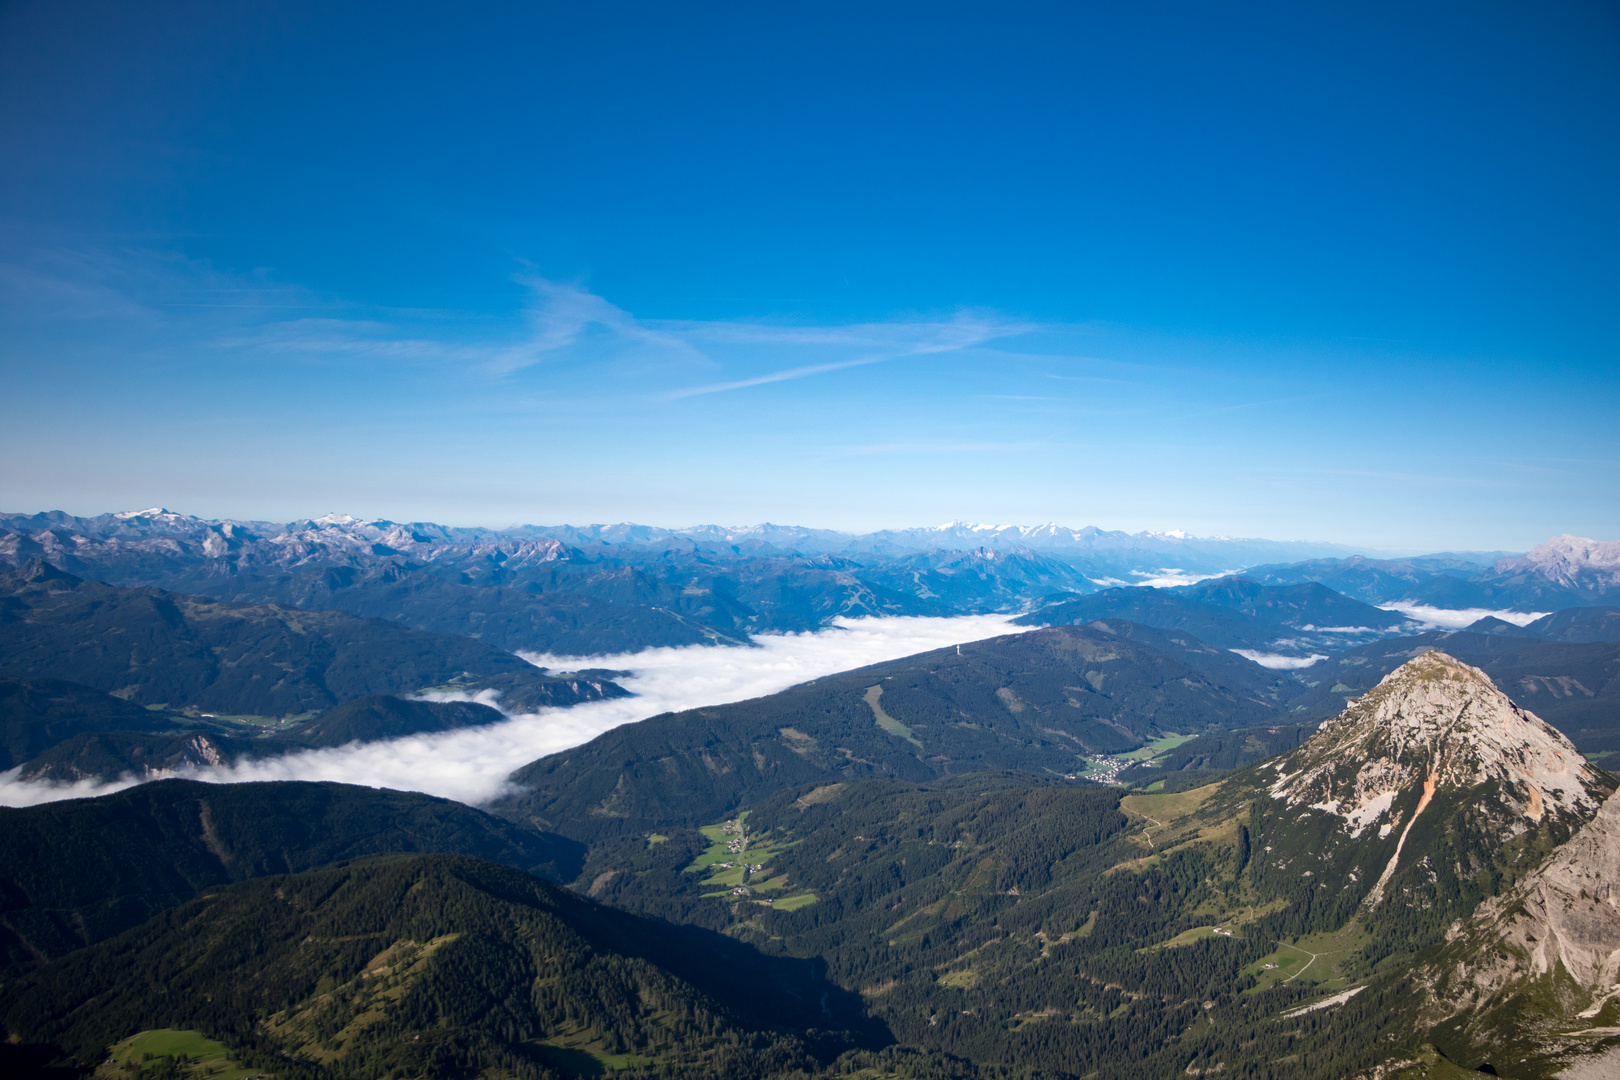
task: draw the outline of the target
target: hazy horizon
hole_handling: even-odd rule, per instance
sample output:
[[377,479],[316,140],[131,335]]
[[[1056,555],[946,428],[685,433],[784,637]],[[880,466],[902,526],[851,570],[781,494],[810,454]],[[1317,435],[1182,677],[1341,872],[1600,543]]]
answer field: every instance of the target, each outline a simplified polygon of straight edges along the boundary
[[[678,533],[707,529],[748,532],[770,528],[830,533],[857,538],[878,534],[958,528],[988,532],[1015,529],[1028,531],[1051,528],[1078,533],[1093,527],[1101,532],[1189,541],[1234,541],[1338,547],[1372,558],[1401,558],[1433,554],[1493,556],[1515,555],[1568,533],[1549,533],[1539,542],[1519,548],[1381,548],[1345,543],[1330,537],[1264,536],[1252,533],[1198,534],[1182,529],[1124,529],[1097,522],[1075,524],[1052,520],[1033,522],[977,522],[964,519],[879,525],[871,528],[842,528],[801,521],[690,521],[677,523],[650,521],[551,521],[533,520],[496,523],[480,520],[445,520],[418,516],[388,515],[361,516],[337,509],[279,517],[259,513],[207,515],[160,504],[134,509],[71,510],[58,506],[35,510],[0,507],[0,515],[31,516],[58,512],[85,519],[109,516],[133,517],[159,512],[206,521],[254,522],[284,527],[301,522],[346,519],[356,523],[429,524],[452,528],[481,529],[493,532],[528,529],[601,529],[631,527]],[[1604,537],[1584,537],[1602,542]]]

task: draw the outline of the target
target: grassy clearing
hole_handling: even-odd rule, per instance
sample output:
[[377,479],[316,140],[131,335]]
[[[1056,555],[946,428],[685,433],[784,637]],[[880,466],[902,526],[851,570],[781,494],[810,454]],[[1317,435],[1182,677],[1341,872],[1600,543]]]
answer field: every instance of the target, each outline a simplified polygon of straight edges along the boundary
[[827,801],[835,797],[846,785],[842,782],[819,786],[796,800],[795,804],[803,808],[821,802]]
[[806,907],[817,902],[819,898],[813,893],[806,892],[798,895],[786,897],[774,900],[772,906],[774,910],[783,911],[791,911]]
[[1193,739],[1193,735],[1182,735],[1168,734],[1163,737],[1151,741],[1138,749],[1117,755],[1123,759],[1142,762],[1150,760]]
[[[710,846],[687,867],[684,871],[704,873],[703,885],[714,890],[700,894],[701,898],[732,900],[758,893],[781,892],[790,888],[786,874],[769,876],[769,861],[792,845],[794,841],[774,842],[751,841],[746,831],[747,810],[731,821],[702,827],[700,831],[711,841]],[[795,910],[816,902],[817,898],[812,892],[775,898],[772,906],[779,910]],[[740,851],[730,851],[730,845],[741,840]],[[738,888],[746,888],[749,892],[738,894]]]
[[1120,804],[1121,810],[1133,816],[1149,818],[1168,823],[1184,818],[1200,809],[1216,791],[1218,784],[1211,785],[1172,794],[1135,794],[1123,797]]
[[1165,854],[1185,844],[1198,842],[1219,843],[1236,838],[1237,820],[1209,821],[1199,818],[1197,813],[1217,790],[1218,784],[1170,794],[1135,794],[1121,798],[1120,809],[1133,819],[1134,827],[1129,838],[1144,852],[1141,857],[1118,864],[1107,872],[1134,870],[1153,865]]
[[606,1072],[642,1068],[657,1064],[657,1059],[640,1055],[628,1054],[610,1054],[601,1049],[599,1044],[569,1045],[559,1041],[539,1044],[543,1054],[572,1075],[587,1077],[603,1076]]
[[188,1060],[187,1071],[200,1080],[234,1080],[256,1074],[258,1070],[245,1067],[231,1059],[229,1049],[196,1031],[157,1029],[139,1033],[111,1047],[109,1053],[113,1061],[126,1068],[139,1070],[149,1054],[153,1058],[184,1056]]
[[649,847],[655,846],[659,844],[667,842],[670,838],[663,834],[651,833],[647,838],[647,842]]
[[755,875],[749,884],[750,888],[757,892],[763,892],[778,891],[786,888],[788,883],[787,875],[783,874],[764,880],[758,880],[759,875]]
[[1254,993],[1285,983],[1330,986],[1346,982],[1340,966],[1373,941],[1355,921],[1335,932],[1310,935],[1284,943],[1279,941],[1277,950],[1246,967],[1242,973],[1255,975],[1256,985],[1247,993]]
[[732,861],[734,854],[728,851],[728,843],[742,834],[749,811],[740,811],[736,819],[737,831],[730,832],[726,831],[726,823],[714,824],[700,827],[700,831],[710,842],[710,846],[685,868],[685,872],[698,872],[718,862]]
[[1218,929],[1231,930],[1231,926],[1223,923],[1218,926],[1212,925],[1193,928],[1183,932],[1166,941],[1138,949],[1137,953],[1146,953],[1168,948],[1180,947],[1193,944],[1198,941],[1225,935],[1217,934]]
[[864,699],[873,712],[877,726],[889,734],[907,740],[920,749],[924,746],[908,726],[893,718],[884,711],[880,702],[883,691],[882,685],[874,685],[865,691]]
[[[462,937],[457,931],[422,942],[397,941],[373,956],[359,976],[340,984],[329,974],[317,983],[314,996],[262,1021],[264,1029],[279,1039],[295,1056],[326,1065],[332,1064],[375,1023],[387,1016],[426,972],[438,951]],[[353,1008],[347,1023],[335,1032],[329,1026],[329,995],[341,989]]]

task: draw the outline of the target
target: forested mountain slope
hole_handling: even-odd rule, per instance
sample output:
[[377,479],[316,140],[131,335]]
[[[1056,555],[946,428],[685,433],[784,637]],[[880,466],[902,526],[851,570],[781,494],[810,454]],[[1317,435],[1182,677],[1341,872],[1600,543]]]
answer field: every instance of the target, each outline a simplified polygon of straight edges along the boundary
[[1373,604],[1405,600],[1450,609],[1510,609],[1520,611],[1556,611],[1572,607],[1611,604],[1620,591],[1620,542],[1601,542],[1574,536],[1555,536],[1521,556],[1496,558],[1483,565],[1477,556],[1440,555],[1390,560],[1353,556],[1346,558],[1317,559],[1285,565],[1273,562],[1244,571],[1248,576],[1268,584],[1319,582],[1345,594]]
[[[1417,994],[1413,966],[1488,960],[1497,941],[1575,937],[1516,897],[1580,914],[1597,894],[1570,874],[1605,872],[1586,850],[1614,784],[1556,731],[1515,705],[1479,671],[1433,649],[1414,658],[1282,756],[1196,790],[1153,795],[989,769],[908,779],[839,768],[786,787],[726,780],[762,742],[729,753],[722,741],[688,743],[688,773],[649,757],[641,775],[672,775],[613,816],[585,813],[590,849],[566,871],[591,897],[670,922],[641,922],[480,864],[430,859],[375,862],[220,889],[226,880],[365,852],[370,800],[409,802],[391,844],[425,847],[450,833],[511,863],[534,857],[516,828],[435,800],[319,785],[148,785],[109,798],[8,812],[0,835],[102,836],[101,846],[50,852],[36,839],[0,856],[7,867],[40,848],[6,924],[53,929],[66,949],[84,924],[116,930],[120,894],[181,906],[0,987],[7,1033],[94,1060],[107,1043],[146,1026],[197,1029],[279,1076],[314,1063],[331,1075],[430,1074],[591,1075],[608,1065],[691,1073],[1010,1078],[1250,1075],[1278,1080],[1332,1080],[1409,1060],[1441,1077],[1451,1067],[1428,1043],[1474,1066],[1467,1007],[1441,1016]],[[1229,701],[1210,673],[1231,662],[1257,674],[1238,698],[1270,711],[1274,675],[1208,647],[1177,663],[1142,642],[1176,640],[1145,628],[1119,625],[1034,631],[797,687],[833,697],[788,698],[805,724],[851,694],[875,732],[915,750],[931,728],[883,729],[865,691],[902,683],[943,711],[991,708],[1049,726],[1092,671],[1129,701],[1153,703],[1168,685]],[[317,807],[275,809],[264,796],[281,788]],[[1545,1033],[1527,1029],[1525,1062],[1546,1048]],[[1587,977],[1579,1007],[1609,1007]],[[694,814],[706,798],[722,810],[707,821]],[[986,725],[1010,742],[1018,726]]]
[[1469,631],[1538,640],[1579,643],[1612,642],[1620,641],[1620,608],[1603,606],[1566,609],[1546,615],[1522,626],[1489,616],[1465,628]]
[[0,679],[0,770],[9,770],[31,760],[47,749],[78,736],[110,732],[146,732],[158,727],[201,727],[197,722],[170,714],[161,714],[77,683],[59,679],[39,678],[31,679]]
[[124,589],[77,578],[37,561],[0,575],[0,677],[68,679],[138,704],[199,712],[271,718],[305,715],[369,694],[395,694],[451,684],[467,689],[498,687],[519,708],[569,704],[624,692],[614,684],[552,678],[510,653],[468,638],[410,630],[395,623],[334,613],[221,603],[144,588]]
[[584,848],[563,838],[520,828],[459,803],[425,795],[327,783],[284,782],[218,785],[170,778],[93,799],[70,800],[28,808],[0,808],[0,943],[7,972],[31,965],[115,935],[213,886],[270,874],[302,871],[344,859],[385,852],[443,852],[481,857],[562,881],[578,874]]
[[1266,585],[1241,576],[1230,576],[1185,587],[1161,588],[1139,586],[1117,587],[1041,607],[1016,620],[1023,625],[1083,624],[1098,619],[1123,619],[1165,630],[1184,632],[1217,647],[1305,655],[1315,651],[1334,651],[1387,636],[1390,632],[1413,625],[1406,617],[1348,598],[1320,584]]
[[[142,780],[169,774],[189,766],[215,766],[311,749],[486,725],[507,719],[495,708],[474,702],[413,700],[375,694],[338,705],[307,720],[276,728],[268,735],[250,736],[248,726],[159,714],[135,707],[126,729],[82,731],[38,751],[20,768],[20,779],[71,783],[87,779],[111,781],[127,776]],[[125,704],[107,695],[95,695],[107,701]],[[34,730],[25,715],[20,726]],[[48,739],[35,737],[34,744]]]
[[981,769],[1016,769],[1061,777],[1086,768],[1085,755],[1128,750],[1161,735],[1249,725],[1282,715],[1282,702],[1295,685],[1285,677],[1191,639],[1124,623],[1100,623],[1085,627],[1061,627],[989,639],[824,678],[762,699],[659,716],[611,730],[584,745],[531,763],[513,773],[513,783],[526,791],[502,803],[499,812],[583,839],[645,831],[658,824],[698,824],[716,819],[746,800],[796,784],[877,776],[916,780]]
[[326,869],[223,886],[102,944],[90,947],[13,981],[0,990],[0,1015],[8,1032],[25,1041],[58,1045],[81,1064],[99,1062],[107,1045],[136,1030],[166,1028],[198,1030],[282,1076],[502,1076],[538,1080],[601,1072],[604,1065],[654,1067],[660,1076],[752,1078],[802,1074],[862,1041],[887,1041],[865,1021],[858,999],[819,979],[813,964],[766,957],[726,937],[657,923],[603,907],[497,864],[447,856],[384,856]]

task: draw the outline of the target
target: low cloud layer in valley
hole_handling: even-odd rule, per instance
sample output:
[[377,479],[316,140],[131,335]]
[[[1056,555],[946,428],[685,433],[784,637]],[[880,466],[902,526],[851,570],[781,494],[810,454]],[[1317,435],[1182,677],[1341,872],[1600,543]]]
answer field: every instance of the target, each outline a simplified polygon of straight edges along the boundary
[[1549,612],[1524,612],[1478,608],[1460,609],[1448,609],[1407,601],[1398,601],[1377,605],[1384,609],[1397,611],[1420,624],[1425,629],[1459,630],[1487,617],[1493,617],[1522,627],[1546,616]]
[[[333,781],[429,793],[473,804],[485,803],[503,793],[508,773],[529,761],[585,742],[614,727],[668,711],[749,699],[815,678],[921,652],[1028,629],[1011,625],[1008,616],[842,619],[817,632],[757,637],[755,648],[687,646],[608,656],[570,657],[530,654],[528,660],[558,670],[591,667],[633,672],[616,679],[636,696],[514,716],[504,722],[482,727],[249,760],[227,767],[190,769],[177,774],[215,783],[273,780]],[[0,775],[0,805],[19,806],[108,793],[140,782],[131,777],[108,785],[89,780],[71,785],[20,781],[14,772]],[[493,697],[477,699],[499,705]]]
[[1275,670],[1296,670],[1310,667],[1318,661],[1329,658],[1324,654],[1316,653],[1305,656],[1293,656],[1246,649],[1231,649],[1230,651],[1247,659],[1265,668]]

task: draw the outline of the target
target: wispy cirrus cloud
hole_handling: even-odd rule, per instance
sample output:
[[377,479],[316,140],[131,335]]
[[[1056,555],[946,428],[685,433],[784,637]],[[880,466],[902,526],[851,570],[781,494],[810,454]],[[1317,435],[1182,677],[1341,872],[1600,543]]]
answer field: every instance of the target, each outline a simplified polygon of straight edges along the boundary
[[[531,276],[520,279],[529,292],[520,320],[526,332],[502,341],[463,342],[451,336],[406,335],[379,319],[308,318],[275,322],[223,343],[238,347],[462,364],[499,377],[546,365],[602,364],[634,358],[645,368],[662,368],[672,374],[700,369],[715,373],[735,372],[736,377],[662,389],[646,388],[654,399],[671,400],[750,388],[906,358],[959,352],[1041,328],[1036,324],[968,311],[944,320],[903,320],[837,325],[798,325],[718,320],[642,320],[580,285]],[[797,357],[812,361],[782,366],[782,360]]]
[[598,329],[628,345],[664,350],[686,358],[703,357],[700,351],[677,334],[657,329],[639,321],[619,307],[578,285],[529,276],[520,280],[530,289],[531,301],[524,313],[531,332],[526,338],[496,352],[486,363],[495,373],[508,373],[553,359],[577,346],[588,332]]
[[733,381],[677,389],[664,393],[663,398],[670,400],[741,389],[816,375],[843,369],[877,363],[891,358],[886,356],[872,356],[851,360],[833,362],[782,370]]
[[153,337],[170,349],[233,354],[263,363],[401,364],[477,374],[496,381],[616,369],[636,378],[599,383],[655,401],[671,401],[807,378],[903,359],[958,353],[1042,327],[980,311],[964,311],[950,317],[810,325],[737,320],[642,319],[576,281],[561,281],[526,272],[515,279],[523,288],[523,302],[517,312],[499,313],[363,307],[275,281],[266,273],[235,275],[172,254],[123,250],[39,252],[28,262],[0,265],[0,284],[12,296],[12,312],[32,321],[77,324],[115,322]]
[[905,358],[964,351],[990,342],[1040,329],[1039,324],[1000,319],[980,313],[962,313],[950,320],[852,324],[844,326],[782,326],[759,323],[727,322],[698,323],[686,322],[661,324],[696,341],[733,346],[769,347],[774,352],[793,350],[852,349],[863,353],[851,358],[783,368],[738,379],[674,389],[662,396],[673,399],[737,390]]

